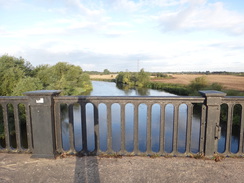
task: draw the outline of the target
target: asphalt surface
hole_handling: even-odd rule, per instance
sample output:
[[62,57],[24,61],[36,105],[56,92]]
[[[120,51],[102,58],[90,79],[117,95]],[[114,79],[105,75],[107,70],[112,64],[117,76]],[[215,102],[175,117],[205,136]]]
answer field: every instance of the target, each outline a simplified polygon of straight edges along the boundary
[[56,159],[32,159],[30,154],[14,154],[0,153],[0,182],[3,183],[15,182],[24,183],[33,182],[37,183],[41,182],[60,183],[71,183],[75,182],[96,183],[107,183],[114,182],[118,183],[122,182],[127,183],[142,183],[146,182],[150,183],[157,182],[188,182],[186,183],[194,182],[199,183],[204,182],[239,183],[244,182],[244,158],[226,158],[217,162],[213,160],[175,157],[171,158],[159,157],[154,158],[146,157],[140,157],[136,156],[132,157],[90,157],[81,157],[69,156],[63,158],[59,157]]

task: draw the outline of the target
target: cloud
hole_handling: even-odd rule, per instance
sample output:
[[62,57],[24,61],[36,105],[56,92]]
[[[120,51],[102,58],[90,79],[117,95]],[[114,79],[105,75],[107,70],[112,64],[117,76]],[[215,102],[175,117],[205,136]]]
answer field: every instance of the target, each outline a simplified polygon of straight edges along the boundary
[[135,2],[136,1],[126,0],[108,0],[107,2],[107,6],[108,5],[117,10],[121,10],[129,12],[133,12],[138,10],[143,4],[141,1]]
[[82,1],[78,0],[68,0],[64,2],[68,5],[69,8],[69,12],[72,12],[77,11],[83,15],[85,16],[92,17],[99,17],[102,13],[103,15],[103,9],[99,8],[98,10],[97,7],[93,9],[92,8],[88,8],[85,4],[86,3],[82,3]]
[[202,0],[195,1],[191,0],[182,0],[182,3],[187,3],[178,10],[173,11],[169,11],[162,13],[158,20],[159,20],[160,26],[163,31],[184,31],[207,30],[216,30],[223,31],[234,34],[244,34],[244,14],[239,14],[236,12],[228,10],[224,7],[224,4],[220,2],[212,3],[207,3],[206,1]]
[[[81,66],[83,70],[93,70],[102,71],[107,68],[112,71],[124,71],[127,69],[131,71],[137,71],[137,62],[140,57],[140,64],[147,60],[153,59],[153,56],[142,53],[137,53],[124,55],[115,53],[100,53],[95,51],[85,50],[75,50],[73,49],[65,51],[57,51],[56,48],[53,52],[51,49],[34,48],[28,47],[30,48],[22,48],[21,50],[17,48],[14,52],[7,52],[11,55],[16,55],[20,56],[30,62],[35,66],[43,64],[47,64],[54,65],[58,62],[68,62],[77,65]],[[0,54],[6,54],[1,52],[0,52]],[[2,48],[1,51],[5,51]]]

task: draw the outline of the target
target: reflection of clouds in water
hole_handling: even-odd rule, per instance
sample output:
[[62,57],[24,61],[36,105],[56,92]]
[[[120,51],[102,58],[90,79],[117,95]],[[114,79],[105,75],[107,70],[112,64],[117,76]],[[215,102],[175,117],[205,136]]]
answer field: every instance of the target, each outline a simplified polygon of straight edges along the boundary
[[99,132],[100,144],[100,148],[102,151],[106,151],[107,149],[107,114],[106,105],[102,103],[100,105],[99,103],[98,110],[99,126]]
[[141,104],[139,105],[138,114],[138,136],[139,150],[143,152],[147,151],[146,150],[146,145],[147,135],[146,137],[147,129],[147,111],[148,109],[146,104]]
[[152,108],[151,121],[151,128],[152,126],[151,135],[152,133],[151,138],[152,141],[151,142],[152,151],[157,152],[159,151],[160,135],[160,123],[161,117],[160,112],[161,108],[159,104],[153,104]]
[[89,103],[87,104],[86,105],[86,117],[87,133],[87,141],[90,143],[87,143],[87,147],[89,151],[93,151],[95,147],[95,143],[94,130],[94,108],[93,104]]
[[74,104],[73,108],[74,112],[73,111],[74,127],[74,131],[75,145],[75,149],[78,151],[82,150],[82,134],[81,117],[81,106],[78,104]]
[[133,139],[134,133],[134,105],[130,103],[128,104],[126,104],[125,109],[125,139],[126,149],[127,151],[132,152],[134,148],[133,149],[134,141],[134,137]]
[[[160,139],[160,129],[161,111],[161,107],[159,104],[155,104],[152,106],[151,125],[151,140],[152,138],[151,145],[152,149],[155,153],[159,151]],[[134,145],[134,105],[129,103],[125,108],[125,125],[126,151],[133,151]],[[112,105],[112,117],[111,115],[112,123],[112,146],[113,150],[118,151],[120,150],[121,140],[121,118],[120,114],[121,108],[119,104],[115,104],[117,105]],[[167,104],[165,110],[165,129],[164,133],[165,143],[165,152],[171,152],[173,146],[172,142],[173,138],[173,130],[174,106],[171,104]],[[139,147],[139,151],[146,151],[147,129],[147,112],[148,108],[146,104],[141,104],[138,109],[139,115],[138,117],[139,121],[138,125],[139,125],[138,133]],[[187,120],[187,105],[180,105],[179,112],[178,137],[178,149],[180,153],[185,151]],[[100,149],[105,152],[107,148],[107,108],[105,104],[100,104],[98,108],[99,125],[100,143]],[[94,108],[92,104],[88,103],[86,107],[87,136],[88,144],[88,150],[90,151],[94,150],[95,145],[94,130]],[[74,119],[74,129],[75,147],[79,152],[82,148],[82,127],[81,108],[78,104],[73,106],[74,111],[73,115]],[[191,140],[191,148],[192,152],[197,152],[199,148],[200,120],[198,116],[194,116],[193,118]],[[64,149],[69,149],[69,126],[68,111],[62,113],[62,133]]]
[[112,149],[117,152],[120,150],[121,138],[121,108],[119,104],[118,103],[114,103],[113,105],[112,103],[111,110],[112,115],[111,113],[112,127]]
[[[129,102],[125,107],[125,129],[126,151],[133,151],[134,145],[134,114],[135,106]],[[151,125],[151,145],[153,151],[158,151],[160,142],[160,133],[161,107],[158,103],[152,106]],[[112,112],[111,116],[112,122],[112,148],[117,151],[120,150],[121,138],[121,118],[120,114],[121,108],[119,104],[113,105],[111,110]],[[138,106],[139,117],[138,115],[139,122],[138,137],[140,150],[144,151],[146,150],[147,130],[147,114],[148,106],[144,104]],[[173,131],[174,105],[168,104],[165,109],[165,129],[164,133],[165,143],[165,150],[169,152],[172,148]],[[102,103],[98,105],[100,148],[103,152],[107,150],[107,106]],[[185,147],[186,139],[186,135],[187,105],[180,105],[179,112],[178,137],[178,150],[182,151]],[[95,146],[94,129],[94,106],[89,102],[86,106],[87,138],[88,142],[88,149],[93,150]],[[79,104],[74,104],[74,130],[75,146],[77,150],[82,150],[82,125],[81,108]],[[102,82],[92,82],[100,86],[98,88],[94,87],[94,93],[101,94],[111,95],[110,90],[114,94],[124,95],[122,90],[116,91],[119,90],[115,88],[114,83],[106,83],[106,88]],[[191,149],[198,149],[200,126],[193,123],[199,123],[199,116],[193,119]],[[64,146],[69,147],[68,113],[66,112],[62,116],[62,131]],[[154,90],[150,91],[150,96],[169,96],[170,94],[163,92]],[[129,94],[134,96],[136,91],[135,90]],[[107,92],[100,92],[104,89]]]
[[181,104],[179,107],[179,115],[178,132],[178,140],[177,138],[178,144],[178,151],[182,153],[184,153],[186,149],[186,135],[187,119],[187,105],[185,104]]

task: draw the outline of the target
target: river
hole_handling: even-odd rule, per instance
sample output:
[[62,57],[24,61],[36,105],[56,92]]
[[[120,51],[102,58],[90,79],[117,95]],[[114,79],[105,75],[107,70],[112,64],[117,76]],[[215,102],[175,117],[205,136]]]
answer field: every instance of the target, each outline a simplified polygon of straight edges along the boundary
[[[175,96],[175,95],[167,92],[143,88],[143,89],[118,88],[115,83],[111,82],[96,81],[92,81],[93,89],[89,95],[92,96],[140,96],[144,95],[149,96]],[[179,118],[178,141],[178,152],[185,153],[187,114],[187,106],[184,104],[179,107]],[[165,130],[165,151],[169,154],[172,150],[173,146],[172,142],[173,138],[173,105],[169,103],[166,107]],[[113,150],[118,151],[120,150],[120,139],[121,141],[120,132],[120,106],[116,103],[112,109],[112,117],[113,121],[112,126],[112,146]],[[133,119],[134,117],[132,104],[128,104],[125,109],[126,113],[125,121],[126,139],[126,150],[130,152],[133,151]],[[146,117],[147,105],[139,105],[139,132],[138,136],[139,142],[139,151],[146,152]],[[159,141],[160,105],[158,104],[154,104],[152,110],[152,116],[155,116],[152,123],[152,149],[155,153],[159,151]],[[106,106],[103,104],[99,106],[99,117],[100,149],[104,152],[107,148],[107,143],[106,139],[107,135],[106,120],[103,116],[106,116]],[[81,109],[79,105],[74,105],[74,125],[75,147],[78,151],[82,149],[81,122]],[[200,118],[200,114],[193,114],[191,141],[191,152],[195,153],[199,152]],[[86,116],[88,133],[88,150],[92,151],[95,147],[94,136],[94,130],[93,107],[90,103],[86,105],[87,112]],[[62,132],[63,146],[64,150],[68,150],[70,146],[69,142],[68,117],[67,111],[62,114]],[[225,141],[225,133],[222,132],[218,145],[219,152],[223,152],[225,147],[224,145]],[[238,149],[238,138],[234,136],[231,139],[232,147],[231,145],[232,152],[236,152]]]

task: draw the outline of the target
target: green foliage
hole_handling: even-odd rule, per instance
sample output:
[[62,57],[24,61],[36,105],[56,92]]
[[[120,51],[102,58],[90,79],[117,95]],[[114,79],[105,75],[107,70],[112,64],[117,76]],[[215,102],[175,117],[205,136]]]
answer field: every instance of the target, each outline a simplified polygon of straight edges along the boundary
[[116,83],[118,84],[120,83],[125,84],[131,86],[145,87],[149,81],[150,79],[149,75],[148,73],[143,70],[145,69],[141,69],[139,73],[125,72],[121,72],[117,75],[116,79]]
[[202,76],[203,77],[198,77],[193,80],[189,86],[190,90],[195,91],[201,90],[202,89],[208,86],[208,83],[206,77]]
[[150,79],[149,74],[144,71],[144,69],[141,69],[139,73],[137,73],[136,78],[137,78],[136,85],[137,86],[142,87],[146,85],[149,81]]
[[1,57],[0,58],[0,96],[8,96],[12,95],[14,89],[19,81],[26,76],[29,76],[33,74],[31,70],[31,67],[29,63],[24,61],[22,58],[17,58],[6,55],[5,55]]
[[186,96],[189,95],[189,91],[187,87],[187,86],[177,84],[173,84],[157,82],[149,82],[147,85],[148,88],[154,89],[168,91],[166,92],[172,93],[178,95]]
[[45,65],[40,65],[35,68],[28,62],[21,58],[17,58],[5,55],[0,58],[0,96],[23,95],[24,92],[29,91],[44,89],[57,90],[63,90],[62,95],[80,95],[84,92],[92,90],[92,86],[91,84],[89,75],[82,71],[81,67],[72,65],[64,62],[60,62],[53,66]]
[[55,65],[50,67],[46,65],[39,67],[36,73],[36,76],[42,81],[44,88],[48,89],[61,90],[63,95],[79,95],[88,90],[91,90],[92,88],[89,75],[85,73],[83,73],[82,69],[78,66],[76,66],[69,64],[65,62],[60,62]]
[[110,74],[110,71],[108,69],[104,69],[103,74],[107,74],[106,75]]
[[213,90],[222,91],[223,90],[223,86],[219,83],[213,83],[210,85],[210,89]]
[[20,80],[19,81],[16,85],[13,90],[12,95],[19,96],[23,95],[24,92],[29,91],[39,90],[43,89],[43,86],[41,82],[38,78],[26,77]]

